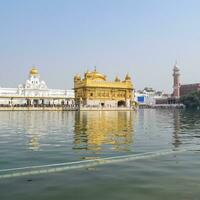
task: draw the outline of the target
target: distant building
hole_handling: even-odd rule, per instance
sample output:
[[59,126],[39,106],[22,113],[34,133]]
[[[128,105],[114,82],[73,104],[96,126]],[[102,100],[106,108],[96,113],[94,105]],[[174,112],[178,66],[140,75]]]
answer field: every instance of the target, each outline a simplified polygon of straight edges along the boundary
[[176,63],[173,69],[173,92],[172,97],[177,98],[181,97],[180,96],[180,84],[181,86],[180,81],[180,71],[178,66],[177,65]]
[[74,90],[49,89],[47,86],[45,82],[40,80],[40,76],[38,70],[34,67],[29,71],[29,76],[25,83],[26,84],[21,84],[16,88],[4,88],[0,87],[0,105],[9,106],[19,105],[28,106],[50,105],[62,105],[60,104],[70,105],[74,104]]
[[176,62],[173,69],[173,94],[172,92],[171,96],[165,96],[164,98],[158,99],[156,100],[156,104],[179,104],[180,92],[181,83],[180,82],[180,72],[179,67]]
[[181,84],[180,81],[180,72],[179,68],[176,63],[173,70],[173,91],[172,98],[181,98],[179,97],[184,96],[190,94],[192,92],[196,91],[200,91],[200,83],[188,84]]
[[156,100],[156,104],[180,104],[180,97],[190,94],[191,92],[200,91],[200,83],[190,84],[181,84],[180,77],[180,72],[179,68],[176,63],[174,66],[173,71],[173,92],[171,96],[171,97],[159,99]]
[[133,89],[133,85],[131,81],[131,77],[127,74],[124,80],[122,82],[117,76],[114,81],[107,81],[106,76],[96,71],[96,68],[95,70],[91,72],[87,71],[82,79],[80,75],[76,75],[74,78],[75,102],[80,106],[80,108],[86,107],[91,108],[131,108],[132,106],[134,96]]
[[156,91],[151,88],[144,88],[144,90],[139,92],[140,93],[135,95],[138,96],[136,100],[137,101],[139,105],[146,105],[153,106],[159,104],[179,104],[180,92],[180,86],[181,88],[180,79],[180,72],[179,67],[175,63],[173,70],[173,91],[172,95],[166,94],[165,94],[161,91]]
[[169,104],[179,104],[180,92],[180,86],[181,88],[180,79],[180,71],[178,66],[176,62],[173,68],[173,92],[172,94],[168,96],[166,95],[162,98],[156,99],[156,103],[157,105],[160,104],[158,105]]
[[189,84],[181,85],[180,90],[180,96],[184,96],[190,94],[191,92],[200,91],[200,83],[197,83],[193,84]]
[[142,90],[138,90],[140,91],[135,92],[135,101],[139,104],[137,105],[144,106],[153,106],[155,105],[157,100],[165,98],[165,99],[167,98],[166,94],[163,93],[163,91],[157,91],[150,87],[146,87]]

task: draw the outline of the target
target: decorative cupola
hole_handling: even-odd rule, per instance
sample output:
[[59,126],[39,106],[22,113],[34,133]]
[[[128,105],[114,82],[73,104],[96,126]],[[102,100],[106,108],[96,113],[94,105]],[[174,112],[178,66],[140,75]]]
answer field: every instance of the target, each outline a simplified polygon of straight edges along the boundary
[[125,81],[131,81],[131,78],[129,74],[127,72],[125,79]]
[[75,77],[74,75],[74,81],[80,81],[81,79],[81,77],[78,73]]
[[118,76],[116,76],[115,81],[116,82],[120,82],[120,80]]

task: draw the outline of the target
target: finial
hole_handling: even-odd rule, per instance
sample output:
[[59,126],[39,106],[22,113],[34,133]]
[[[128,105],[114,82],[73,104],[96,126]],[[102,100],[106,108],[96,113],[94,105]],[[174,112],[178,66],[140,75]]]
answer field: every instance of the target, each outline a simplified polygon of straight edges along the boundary
[[96,73],[96,66],[94,66],[94,70]]

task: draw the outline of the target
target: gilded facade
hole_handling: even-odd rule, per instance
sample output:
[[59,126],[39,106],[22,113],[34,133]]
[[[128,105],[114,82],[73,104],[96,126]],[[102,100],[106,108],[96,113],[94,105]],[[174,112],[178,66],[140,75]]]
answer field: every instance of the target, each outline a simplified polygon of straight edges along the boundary
[[132,106],[132,100],[134,99],[133,86],[131,79],[131,78],[128,74],[126,75],[124,80],[122,82],[117,76],[114,81],[107,81],[107,79],[105,75],[98,72],[95,70],[91,72],[87,71],[82,79],[80,75],[76,75],[74,78],[75,102],[81,107],[107,108],[114,108],[118,107],[125,108],[131,108]]

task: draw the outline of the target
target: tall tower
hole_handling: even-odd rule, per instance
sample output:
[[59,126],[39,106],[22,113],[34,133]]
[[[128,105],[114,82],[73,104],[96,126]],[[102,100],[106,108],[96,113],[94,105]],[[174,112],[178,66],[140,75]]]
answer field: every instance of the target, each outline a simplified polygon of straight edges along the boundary
[[175,63],[173,70],[173,97],[178,98],[180,97],[180,71],[177,65],[177,63]]

